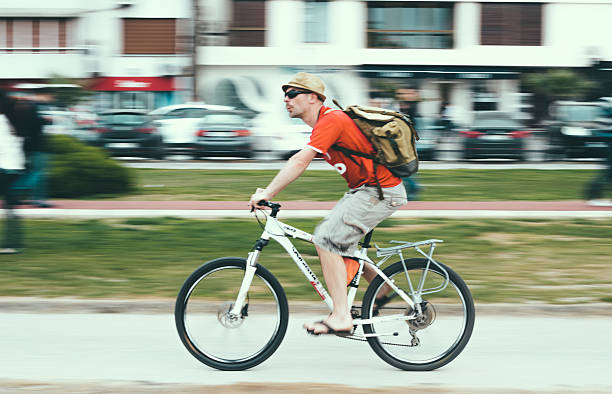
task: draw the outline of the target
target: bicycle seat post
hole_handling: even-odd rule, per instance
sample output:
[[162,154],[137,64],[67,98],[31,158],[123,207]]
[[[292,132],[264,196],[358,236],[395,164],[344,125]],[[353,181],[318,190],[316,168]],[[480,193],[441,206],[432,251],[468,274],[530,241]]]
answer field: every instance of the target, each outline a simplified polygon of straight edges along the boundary
[[370,230],[365,236],[363,241],[361,245],[364,248],[369,249],[371,246],[370,242],[373,235],[373,231],[375,230]]

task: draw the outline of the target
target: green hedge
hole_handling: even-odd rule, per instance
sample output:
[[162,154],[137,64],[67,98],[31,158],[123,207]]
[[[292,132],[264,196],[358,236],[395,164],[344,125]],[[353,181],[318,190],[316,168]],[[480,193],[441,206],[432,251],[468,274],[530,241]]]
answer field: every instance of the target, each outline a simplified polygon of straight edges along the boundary
[[116,161],[109,157],[102,149],[86,145],[73,137],[62,135],[49,135],[46,142],[47,150],[50,154],[50,160],[48,178],[49,196],[54,197],[66,198],[83,197],[98,194],[123,194],[132,191],[134,186],[134,175],[132,170],[122,166]]

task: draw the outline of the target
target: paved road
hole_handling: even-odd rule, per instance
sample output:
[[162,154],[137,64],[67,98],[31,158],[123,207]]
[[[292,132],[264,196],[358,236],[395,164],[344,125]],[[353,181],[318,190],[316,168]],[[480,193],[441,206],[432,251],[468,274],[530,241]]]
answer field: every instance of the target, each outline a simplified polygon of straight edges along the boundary
[[361,387],[398,387],[425,391],[435,388],[464,391],[505,392],[520,390],[543,392],[612,392],[612,359],[609,354],[612,344],[612,316],[604,316],[516,314],[503,315],[479,314],[473,336],[465,351],[452,363],[437,371],[422,373],[399,371],[378,359],[367,344],[333,337],[312,337],[305,334],[300,324],[321,317],[311,313],[292,315],[286,338],[277,352],[263,364],[249,371],[237,372],[220,372],[201,364],[187,353],[176,335],[172,315],[168,313],[129,314],[125,313],[28,313],[3,310],[0,314],[0,347],[4,356],[0,359],[0,382],[25,381],[41,385],[53,383],[60,393],[62,386],[85,382],[91,385],[112,384],[111,392],[131,392],[130,384],[137,384],[152,388],[162,384],[222,385],[245,382],[305,383],[306,388],[316,383],[339,384]]

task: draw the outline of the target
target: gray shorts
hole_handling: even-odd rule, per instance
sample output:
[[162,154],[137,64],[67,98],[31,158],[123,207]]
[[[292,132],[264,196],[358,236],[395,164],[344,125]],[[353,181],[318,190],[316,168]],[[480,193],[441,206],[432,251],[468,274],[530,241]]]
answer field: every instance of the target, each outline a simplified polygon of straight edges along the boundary
[[384,200],[379,200],[377,187],[364,186],[349,190],[344,196],[334,207],[327,216],[315,229],[313,241],[315,245],[331,252],[346,256],[352,256],[360,239],[382,221],[392,214],[403,205],[407,203],[406,191],[404,186],[401,182],[398,186],[383,189]]

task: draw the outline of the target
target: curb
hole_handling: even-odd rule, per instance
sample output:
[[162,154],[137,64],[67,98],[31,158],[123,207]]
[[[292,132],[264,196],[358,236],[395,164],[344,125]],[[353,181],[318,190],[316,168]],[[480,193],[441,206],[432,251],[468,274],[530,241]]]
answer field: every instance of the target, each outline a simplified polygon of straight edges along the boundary
[[[61,298],[9,297],[0,297],[0,313],[69,314],[116,314],[120,313],[131,314],[173,314],[175,301],[167,299],[152,300],[144,299],[83,299]],[[612,304],[604,303],[557,305],[541,303],[524,303],[520,304],[499,303],[495,304],[476,304],[476,311],[478,315],[531,316],[571,317],[580,318],[585,316],[600,317],[612,317]],[[317,301],[311,302],[297,301],[289,304],[291,314],[324,314],[329,312],[324,305]]]

